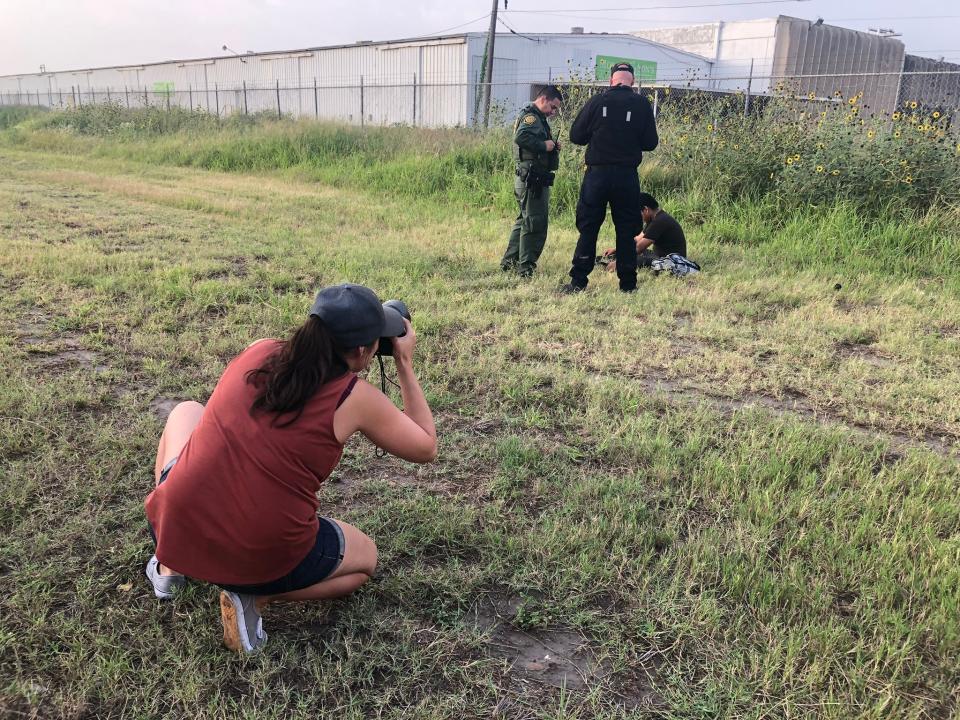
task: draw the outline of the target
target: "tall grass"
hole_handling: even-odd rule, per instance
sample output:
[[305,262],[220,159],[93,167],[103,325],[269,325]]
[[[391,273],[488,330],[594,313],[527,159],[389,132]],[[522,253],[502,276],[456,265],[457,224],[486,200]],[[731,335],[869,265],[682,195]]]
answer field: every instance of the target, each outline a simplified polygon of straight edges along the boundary
[[[960,143],[939,111],[926,116],[909,104],[891,115],[866,116],[857,97],[820,104],[773,98],[755,113],[744,118],[737,96],[721,100],[694,92],[660,103],[660,146],[641,166],[643,187],[669,202],[685,221],[737,243],[760,246],[779,228],[796,228],[794,245],[780,249],[801,263],[842,260],[845,252],[858,253],[867,262],[931,274],[960,265],[960,239],[956,230],[960,203]],[[12,146],[234,172],[288,171],[329,185],[352,187],[394,196],[435,197],[455,205],[513,213],[511,135],[506,128],[480,133],[467,129],[361,128],[330,123],[238,115],[223,120],[200,111],[152,108],[129,110],[110,104],[28,115],[0,108],[0,143]],[[583,149],[563,141],[562,162],[552,194],[552,213],[569,223],[576,205],[583,165]],[[583,92],[553,124],[562,142]]]
[[43,114],[46,110],[38,107],[18,106],[8,106],[6,107],[0,107],[0,130],[4,130],[20,124],[27,120],[31,119]]

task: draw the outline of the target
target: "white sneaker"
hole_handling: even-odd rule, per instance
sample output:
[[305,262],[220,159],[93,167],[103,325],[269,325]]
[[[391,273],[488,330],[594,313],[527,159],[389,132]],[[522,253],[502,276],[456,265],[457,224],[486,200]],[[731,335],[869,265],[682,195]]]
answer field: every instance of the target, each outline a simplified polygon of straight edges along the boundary
[[186,579],[183,575],[162,575],[159,571],[159,562],[155,554],[148,561],[145,570],[145,574],[152,584],[156,598],[167,600],[173,599],[177,591],[185,585]]
[[224,631],[223,642],[230,649],[237,652],[253,653],[260,649],[267,641],[267,636],[262,626],[262,619],[256,605],[256,596],[227,591],[221,591],[220,596],[221,613]]

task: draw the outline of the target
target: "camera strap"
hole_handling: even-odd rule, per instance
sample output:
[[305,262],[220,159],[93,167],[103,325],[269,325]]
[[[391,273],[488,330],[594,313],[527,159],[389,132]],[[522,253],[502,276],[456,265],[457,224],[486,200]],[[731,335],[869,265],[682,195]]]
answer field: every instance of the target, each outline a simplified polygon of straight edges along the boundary
[[[387,393],[387,382],[399,389],[400,388],[399,384],[386,375],[383,357],[384,356],[378,353],[377,356],[379,362],[380,380],[381,390],[385,396]],[[375,450],[375,456],[379,458],[383,457],[387,455],[386,451],[377,446]]]

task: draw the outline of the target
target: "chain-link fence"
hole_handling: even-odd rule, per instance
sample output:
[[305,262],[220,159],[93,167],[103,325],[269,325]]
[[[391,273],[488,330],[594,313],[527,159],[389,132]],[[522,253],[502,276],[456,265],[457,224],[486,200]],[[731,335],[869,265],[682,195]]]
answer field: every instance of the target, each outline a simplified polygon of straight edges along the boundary
[[[174,108],[205,112],[222,118],[234,114],[274,114],[278,117],[313,118],[360,125],[469,126],[481,115],[478,104],[482,84],[475,82],[420,83],[414,75],[408,82],[365,83],[362,78],[355,84],[328,84],[318,78],[307,84],[288,85],[277,81],[270,86],[243,83],[225,88],[216,83],[202,87],[174,88],[172,83],[157,83],[152,87],[80,87],[0,91],[0,104],[60,108],[109,103],[128,108]],[[856,97],[863,114],[890,113],[906,105],[944,112],[960,107],[960,71],[942,70],[778,76],[726,76],[669,78],[643,88],[650,96],[657,113],[664,102],[679,101],[693,92],[720,97],[738,97],[745,115],[757,109],[769,98],[786,96],[815,103],[839,103]],[[493,82],[491,87],[492,117],[506,122],[548,82],[553,82],[566,92],[584,87],[603,88],[600,83],[555,77],[543,82]]]

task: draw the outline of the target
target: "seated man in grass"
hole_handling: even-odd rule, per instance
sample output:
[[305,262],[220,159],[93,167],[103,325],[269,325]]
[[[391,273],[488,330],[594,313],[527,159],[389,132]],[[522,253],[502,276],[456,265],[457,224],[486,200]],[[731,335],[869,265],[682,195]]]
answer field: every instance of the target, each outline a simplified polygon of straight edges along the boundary
[[[645,224],[642,232],[635,237],[637,256],[637,267],[650,267],[654,259],[672,254],[676,254],[686,257],[687,250],[684,232],[678,221],[660,207],[655,198],[648,193],[640,192],[639,197],[642,219]],[[605,251],[599,262],[607,265],[607,270],[612,272],[616,270],[615,250],[611,248]]]

